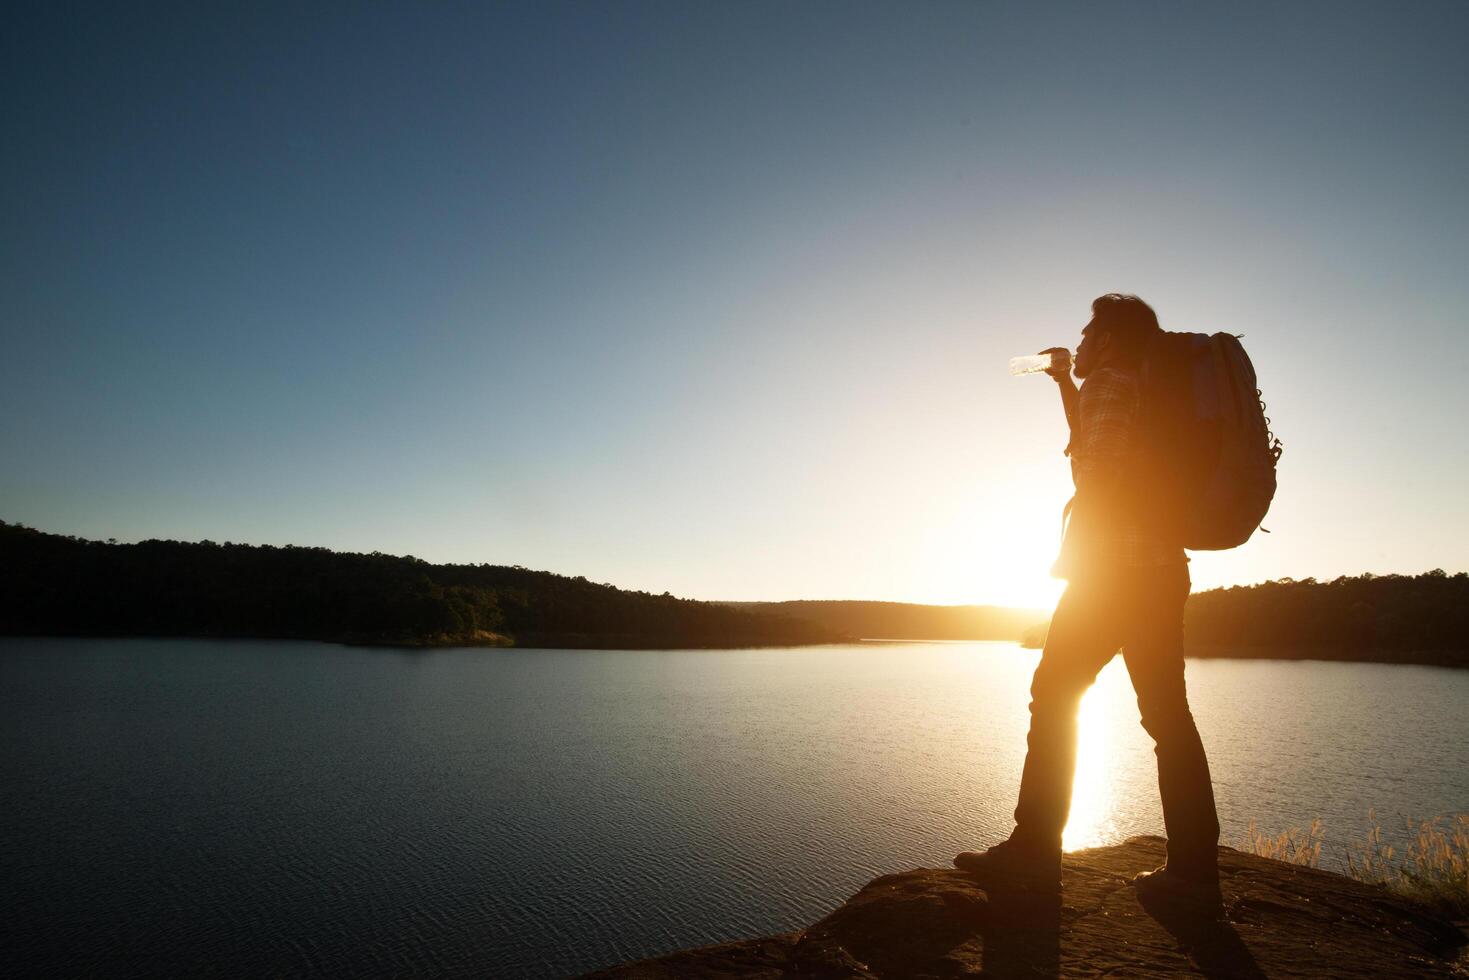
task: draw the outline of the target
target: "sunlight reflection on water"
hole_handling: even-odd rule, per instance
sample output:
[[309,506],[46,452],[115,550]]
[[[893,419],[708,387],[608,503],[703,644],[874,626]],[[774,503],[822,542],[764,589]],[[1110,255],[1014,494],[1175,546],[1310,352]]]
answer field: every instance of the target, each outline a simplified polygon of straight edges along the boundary
[[1078,717],[1078,745],[1071,814],[1063,835],[1063,846],[1067,851],[1106,845],[1140,832],[1163,833],[1151,741],[1141,726],[1134,691],[1120,655],[1105,667],[1083,700]]
[[1109,769],[1110,749],[1108,707],[1103,689],[1095,687],[1084,697],[1078,717],[1078,750],[1070,816],[1063,835],[1063,846],[1067,851],[1099,845],[1107,839],[1107,826],[1113,787]]

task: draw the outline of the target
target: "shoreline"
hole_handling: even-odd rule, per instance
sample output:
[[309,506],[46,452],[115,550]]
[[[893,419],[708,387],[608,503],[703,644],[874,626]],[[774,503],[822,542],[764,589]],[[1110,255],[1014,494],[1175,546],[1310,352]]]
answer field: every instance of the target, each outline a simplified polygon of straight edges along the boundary
[[[1195,644],[1185,642],[1185,660],[1256,660],[1286,662],[1370,663],[1401,666],[1423,666],[1453,669],[1469,669],[1469,650],[1398,650],[1379,648],[1360,651],[1346,651],[1314,646],[1302,647],[1295,651],[1272,646],[1217,644]],[[1042,646],[1020,642],[1023,649],[1039,652]]]
[[[519,636],[479,631],[473,636],[439,634],[417,638],[376,638],[351,635],[336,637],[206,633],[133,633],[87,632],[0,633],[3,638],[67,639],[168,640],[173,639],[310,642],[349,647],[426,650],[460,648],[590,650],[717,650],[797,648],[867,644],[873,645],[995,643],[1013,643],[1022,650],[1037,652],[1041,649],[1017,640],[991,638],[953,639],[865,637],[840,637],[817,640],[741,636],[715,640],[652,636],[640,634],[536,633]],[[1361,652],[1312,647],[1293,653],[1276,647],[1199,644],[1186,647],[1185,660],[1250,660],[1284,662],[1310,662],[1432,667],[1458,670],[1469,669],[1469,651],[1413,651],[1377,650]]]
[[651,637],[634,634],[586,634],[578,633],[528,634],[522,639],[507,634],[485,633],[475,636],[440,634],[418,638],[374,638],[350,635],[338,637],[208,633],[145,633],[75,632],[16,633],[0,633],[0,639],[189,640],[208,640],[262,642],[305,642],[347,647],[426,650],[461,648],[516,649],[657,650],[710,650],[831,646],[860,642],[844,637],[816,641],[783,638],[733,637],[720,641],[705,641],[696,639]]

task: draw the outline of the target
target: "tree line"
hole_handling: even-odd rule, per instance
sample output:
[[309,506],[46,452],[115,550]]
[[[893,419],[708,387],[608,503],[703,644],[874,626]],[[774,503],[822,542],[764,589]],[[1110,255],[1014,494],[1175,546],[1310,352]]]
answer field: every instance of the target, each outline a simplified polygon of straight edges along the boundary
[[[1373,575],[1342,576],[1330,581],[1284,578],[1255,585],[1214,589],[1191,595],[1184,614],[1188,655],[1393,662],[1469,667],[1469,575],[1436,569],[1417,575]],[[1044,641],[1045,624],[1027,633],[1025,645],[1039,647]]]
[[[51,534],[0,520],[0,633],[294,638],[370,644],[438,645],[457,644],[610,647],[718,647],[822,643],[857,637],[933,638],[1014,637],[1034,615],[1025,610],[856,602],[722,603],[685,600],[517,566],[430,563],[412,556],[336,552],[325,548],[159,540],[122,544]],[[1435,570],[1419,575],[1348,575],[1329,581],[1284,579],[1196,593],[1189,599],[1185,619],[1189,655],[1354,660],[1469,666],[1469,575]],[[1045,623],[1024,632],[1026,646],[1043,644]]]
[[0,634],[211,636],[307,639],[369,644],[439,645],[460,644],[611,647],[713,647],[833,642],[842,635],[803,620],[616,587],[517,566],[435,564],[410,556],[334,552],[327,548],[156,540],[124,545],[48,533],[0,521]]

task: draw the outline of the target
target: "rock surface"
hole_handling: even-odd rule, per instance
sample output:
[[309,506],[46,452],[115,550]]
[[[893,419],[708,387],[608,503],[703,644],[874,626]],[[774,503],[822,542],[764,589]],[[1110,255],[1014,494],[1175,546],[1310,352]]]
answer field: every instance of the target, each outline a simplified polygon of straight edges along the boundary
[[820,978],[1076,977],[1469,977],[1463,956],[1466,937],[1459,927],[1382,890],[1332,873],[1287,865],[1223,848],[1219,849],[1226,914],[1212,922],[1167,907],[1142,906],[1128,882],[1133,874],[1162,864],[1165,846],[1159,837],[1137,837],[1119,845],[1066,855],[1061,896],[1049,898],[978,880],[958,870],[922,869],[876,878],[829,916],[799,932],[678,952],[589,974],[586,980],[692,980],[699,978]]

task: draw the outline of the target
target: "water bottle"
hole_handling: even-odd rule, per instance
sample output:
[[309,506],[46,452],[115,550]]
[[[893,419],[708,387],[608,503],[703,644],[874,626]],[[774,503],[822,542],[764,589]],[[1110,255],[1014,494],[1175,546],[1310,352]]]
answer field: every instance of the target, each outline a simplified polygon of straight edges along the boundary
[[1064,370],[1067,374],[1072,370],[1073,362],[1071,352],[1062,350],[1054,354],[1040,354],[1023,356],[1012,358],[1009,363],[1009,371],[1012,376],[1022,376],[1054,370]]

